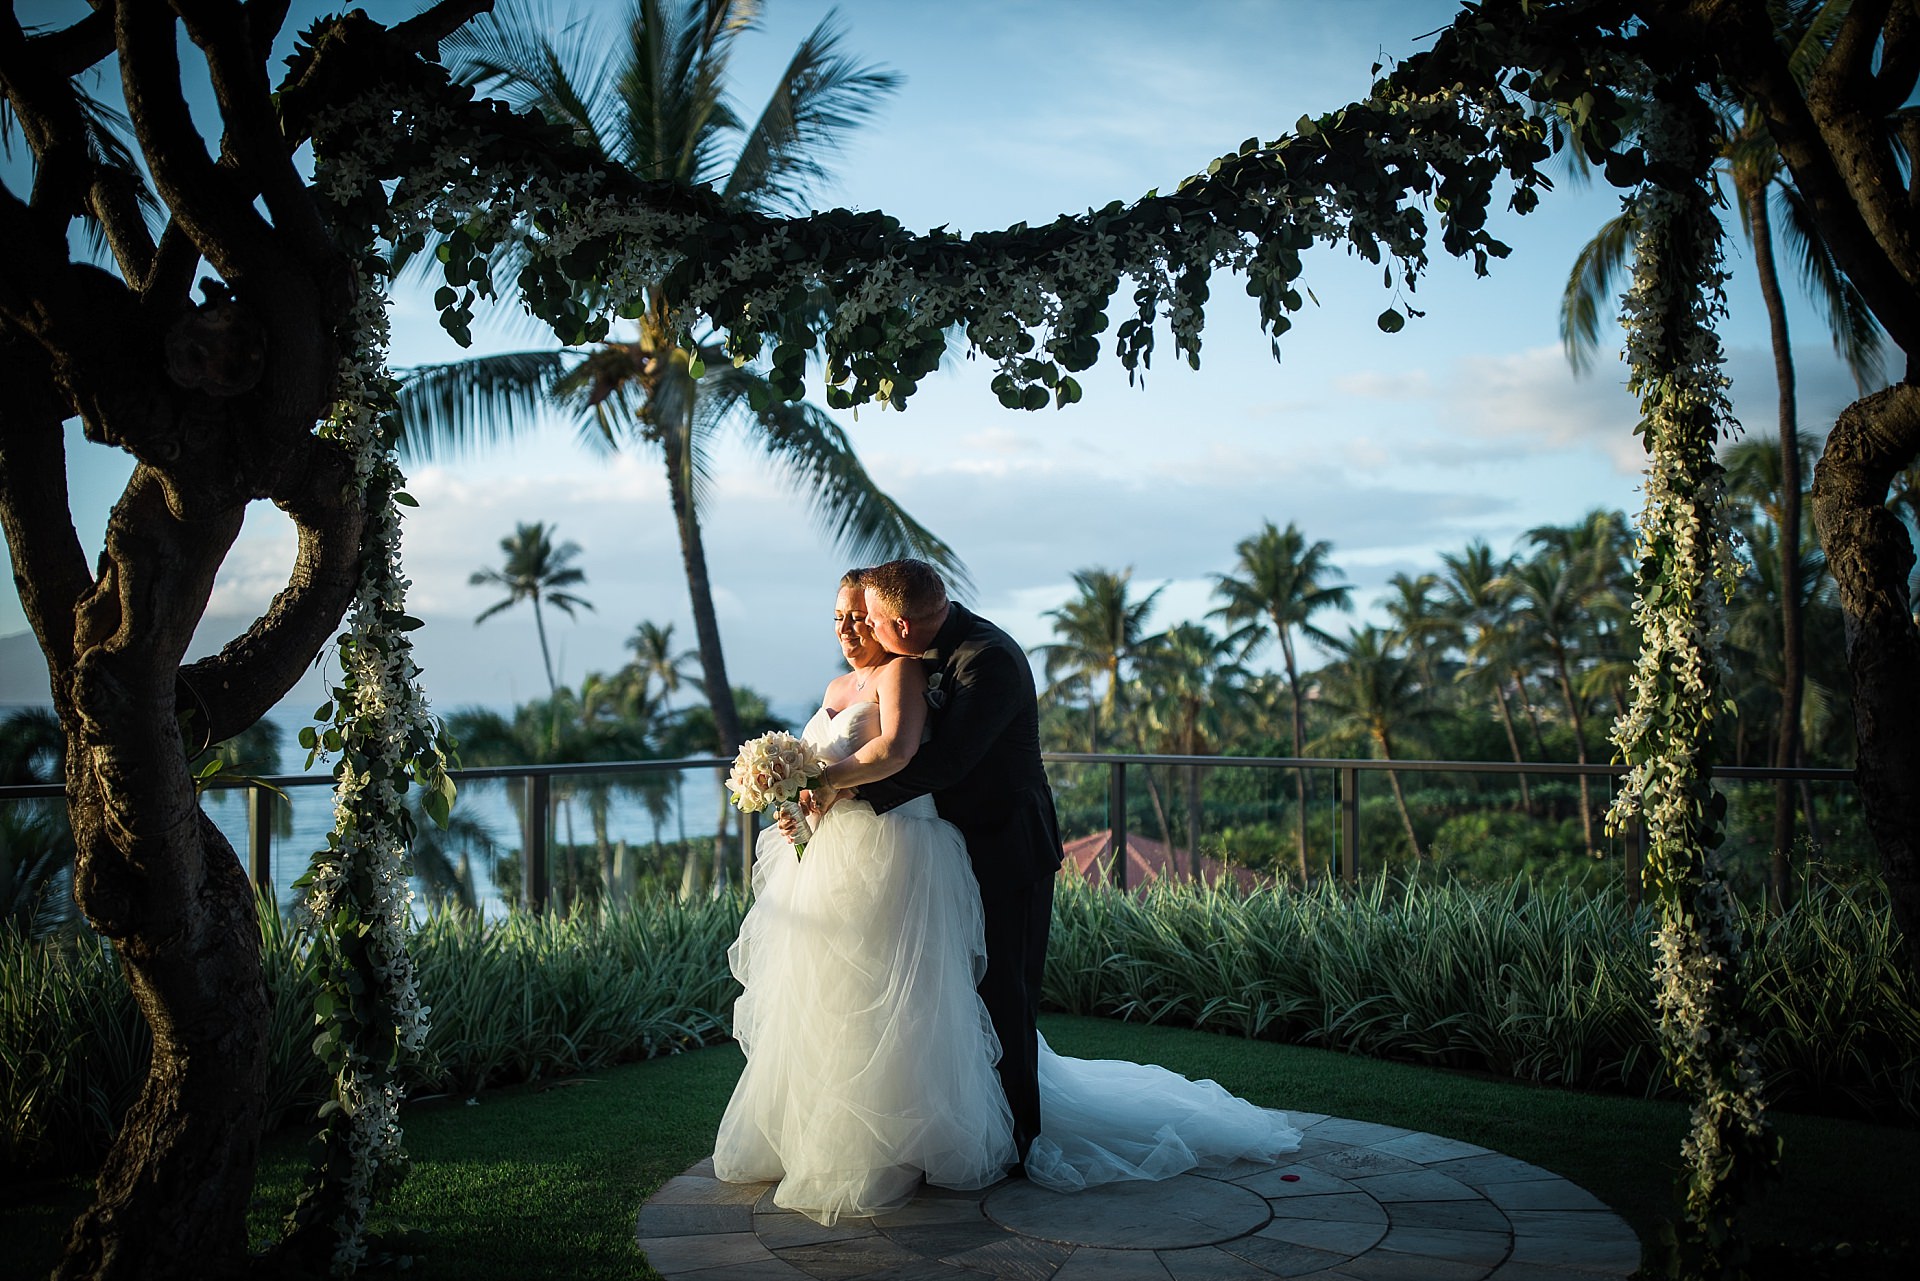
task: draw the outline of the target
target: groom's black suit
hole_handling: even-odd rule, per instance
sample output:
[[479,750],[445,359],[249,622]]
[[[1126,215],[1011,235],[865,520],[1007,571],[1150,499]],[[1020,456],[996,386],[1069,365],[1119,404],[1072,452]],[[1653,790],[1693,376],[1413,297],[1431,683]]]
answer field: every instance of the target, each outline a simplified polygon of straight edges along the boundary
[[931,737],[903,770],[887,779],[861,785],[857,793],[879,813],[931,792],[938,812],[962,831],[980,889],[985,919],[987,967],[979,989],[1003,1049],[998,1071],[1013,1114],[1015,1139],[1021,1159],[1040,1128],[1036,1020],[1057,869],[1063,854],[1053,799],[1041,759],[1036,694],[1027,656],[1006,632],[956,603],[921,659],[928,669]]

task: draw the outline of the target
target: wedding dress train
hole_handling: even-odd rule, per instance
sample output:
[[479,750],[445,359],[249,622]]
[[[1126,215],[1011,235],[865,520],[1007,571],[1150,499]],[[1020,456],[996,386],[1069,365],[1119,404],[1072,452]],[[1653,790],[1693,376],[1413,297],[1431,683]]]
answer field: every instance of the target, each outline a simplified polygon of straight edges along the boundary
[[[986,967],[979,896],[961,835],[923,796],[880,817],[858,800],[842,802],[824,817],[800,856],[776,829],[761,835],[753,879],[754,901],[727,958],[745,991],[735,1006],[735,1035],[748,1060],[719,1128],[713,1157],[718,1178],[738,1182],[779,1180],[774,1203],[830,1225],[842,1215],[872,1215],[906,1204],[921,1181],[964,1191],[994,1184],[1015,1159],[1011,1115],[994,1069],[1001,1049],[975,988]],[[1026,1157],[1027,1175],[1038,1184],[1066,1192],[1121,1179],[1160,1179],[1200,1165],[1278,1156],[1300,1142],[1283,1115],[1236,1098],[1212,1081],[1195,1082],[1153,1065],[1074,1059],[1054,1054],[1042,1040],[1039,1061],[1042,1131]],[[802,736],[831,759],[854,750],[876,731],[876,704],[857,703],[837,713],[816,712]]]

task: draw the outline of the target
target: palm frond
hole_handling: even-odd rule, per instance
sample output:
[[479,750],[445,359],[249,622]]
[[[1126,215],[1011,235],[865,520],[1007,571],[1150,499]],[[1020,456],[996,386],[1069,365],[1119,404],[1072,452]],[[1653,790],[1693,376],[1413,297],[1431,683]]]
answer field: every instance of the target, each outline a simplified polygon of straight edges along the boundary
[[795,214],[809,213],[808,191],[828,176],[820,157],[836,152],[847,135],[872,118],[882,98],[898,89],[903,77],[876,67],[860,65],[840,48],[843,31],[831,13],[799,45],[736,158],[723,195],[730,202]]
[[1847,364],[1859,391],[1863,394],[1884,384],[1884,333],[1855,284],[1843,273],[1818,229],[1817,220],[1807,201],[1795,186],[1783,183],[1777,190],[1776,207],[1783,236],[1796,261],[1805,291],[1825,308],[1836,351]]
[[398,371],[402,380],[397,399],[402,431],[398,446],[403,457],[420,461],[476,451],[534,430],[553,407],[552,389],[573,353],[557,350],[508,353]]
[[1579,252],[1563,292],[1559,330],[1567,357],[1576,374],[1589,372],[1600,343],[1600,329],[1603,301],[1610,303],[1618,291],[1617,281],[1631,256],[1634,221],[1629,213],[1623,212],[1607,222]]
[[628,14],[621,50],[622,64],[614,90],[621,121],[615,157],[644,178],[690,184],[713,181],[723,170],[724,138],[739,127],[726,103],[723,90],[728,50],[734,36],[751,25],[754,6],[737,0],[692,0],[676,6],[656,0],[635,0]]
[[[818,528],[853,562],[869,565],[904,555],[923,559],[939,568],[956,598],[969,597],[975,589],[963,563],[951,547],[924,527],[876,484],[859,459],[843,430],[816,406],[776,402],[758,414],[758,429],[752,436],[807,499]],[[751,386],[762,380],[748,371],[724,368],[714,371],[702,382],[715,384],[708,394],[716,410],[743,408]]]
[[603,155],[610,154],[605,141],[618,122],[610,89],[617,77],[617,47],[606,42],[589,17],[558,17],[546,0],[508,0],[499,9],[473,19],[441,43],[442,55],[459,82],[494,93],[519,111],[536,110],[547,120],[570,127],[579,143]]

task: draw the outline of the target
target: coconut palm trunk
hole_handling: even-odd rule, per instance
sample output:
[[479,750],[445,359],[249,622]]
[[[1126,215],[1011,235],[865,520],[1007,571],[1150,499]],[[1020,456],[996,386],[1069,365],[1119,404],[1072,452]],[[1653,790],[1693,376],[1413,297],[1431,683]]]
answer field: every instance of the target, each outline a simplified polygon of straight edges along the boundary
[[[1426,862],[1426,855],[1421,846],[1397,771],[1388,769],[1387,776],[1415,862]],[[1390,761],[1395,760],[1390,735],[1383,730],[1375,730],[1373,737],[1381,758]]]
[[[1781,617],[1781,704],[1773,757],[1774,767],[1784,769],[1797,765],[1805,667],[1800,575],[1801,465],[1797,428],[1796,377],[1790,349],[1788,324],[1774,256],[1770,215],[1764,186],[1745,192],[1755,265],[1767,314],[1777,384],[1781,474],[1779,537]],[[1784,904],[1790,880],[1790,854],[1795,828],[1793,783],[1784,778],[1775,779],[1770,888],[1776,905]]]
[[[1504,731],[1514,760],[1517,765],[1525,763],[1504,688],[1496,679],[1493,684],[1496,701]],[[1531,817],[1533,813],[1527,773],[1517,774],[1518,779],[1522,810],[1525,815]]]
[[[1302,754],[1304,739],[1304,716],[1294,651],[1289,630],[1276,619],[1276,629],[1281,640],[1291,705],[1292,754],[1297,758]],[[1307,883],[1308,869],[1306,830],[1307,826],[1307,787],[1305,770],[1297,767],[1294,771],[1297,812],[1296,817],[1296,852],[1299,883],[1303,886]]]
[[[1589,763],[1584,731],[1584,721],[1579,700],[1575,693],[1564,650],[1555,650],[1556,672],[1575,736],[1576,758],[1583,767]],[[1590,780],[1586,772],[1579,774],[1580,807],[1585,851],[1590,857],[1595,855],[1595,848]]]

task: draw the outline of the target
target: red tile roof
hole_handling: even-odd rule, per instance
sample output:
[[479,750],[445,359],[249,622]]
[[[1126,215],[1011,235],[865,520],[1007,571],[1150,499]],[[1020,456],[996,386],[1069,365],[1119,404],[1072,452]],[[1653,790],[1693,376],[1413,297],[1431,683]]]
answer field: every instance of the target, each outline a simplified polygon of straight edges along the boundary
[[[1135,833],[1129,833],[1126,842],[1127,869],[1126,882],[1129,890],[1136,890],[1152,881],[1164,878],[1190,882],[1192,865],[1190,853],[1185,850],[1170,851],[1164,842]],[[1065,856],[1060,875],[1075,875],[1094,884],[1108,884],[1113,864],[1111,830],[1104,830],[1063,843]],[[1200,873],[1205,884],[1214,885],[1225,879],[1243,892],[1249,892],[1271,879],[1250,870],[1231,866],[1203,853]]]

